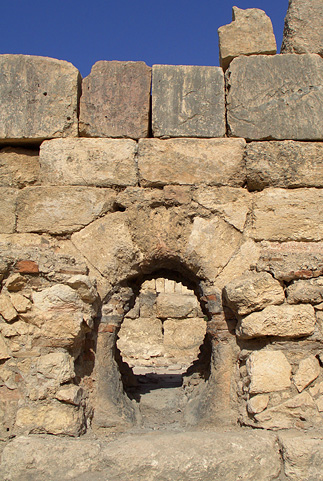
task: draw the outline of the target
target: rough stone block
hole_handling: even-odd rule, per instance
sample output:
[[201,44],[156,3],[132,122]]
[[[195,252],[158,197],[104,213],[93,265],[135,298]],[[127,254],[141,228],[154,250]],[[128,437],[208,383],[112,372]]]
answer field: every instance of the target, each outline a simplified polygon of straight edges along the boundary
[[141,184],[145,186],[160,186],[168,184],[194,185],[198,184],[219,185],[242,186],[245,181],[245,165],[243,160],[245,145],[244,139],[171,139],[167,140],[151,139],[144,139],[139,141],[138,154],[138,165]]
[[90,75],[83,80],[82,93],[80,104],[80,117],[79,128],[81,136],[90,137],[127,137],[136,139],[143,137],[147,137],[149,128],[149,111],[151,76],[151,69],[143,62],[99,61],[92,68]]
[[191,317],[196,316],[198,309],[198,303],[197,299],[195,295],[189,296],[184,296],[180,294],[174,293],[160,293],[157,298],[156,304],[157,310],[157,317],[165,319],[168,318],[184,318],[189,316]]
[[17,316],[17,312],[12,304],[10,297],[6,294],[1,292],[0,297],[0,313],[3,318],[7,321],[10,322],[14,320]]
[[69,233],[79,230],[103,214],[113,209],[112,208],[115,197],[114,191],[107,189],[103,189],[91,187],[56,187],[28,187],[24,189],[18,194],[17,207],[17,214],[18,216],[17,227],[18,232],[48,232],[54,234]]
[[260,413],[266,409],[269,402],[269,395],[265,394],[259,394],[255,396],[254,396],[250,399],[249,400],[247,404],[247,409],[249,413],[254,414]]
[[78,125],[77,116],[81,77],[77,69],[68,62],[50,58],[25,55],[0,55],[0,69],[1,73],[0,92],[0,139],[11,141],[23,139],[27,141],[38,141],[46,138],[61,137],[78,137]]
[[315,54],[307,55],[290,55],[240,57],[233,60],[227,72],[227,119],[231,135],[235,137],[241,137],[252,140],[264,140],[268,139],[287,140],[323,140],[323,119],[321,114],[323,106],[323,92],[321,88],[323,80],[323,61],[321,57]]
[[297,371],[293,377],[293,381],[296,386],[298,391],[301,392],[312,382],[319,376],[320,372],[320,367],[318,359],[313,355],[307,358],[300,361],[299,366]]
[[252,353],[247,360],[247,371],[251,381],[249,388],[249,392],[252,394],[262,393],[266,393],[283,390],[289,388],[291,384],[291,367],[282,351],[261,350]]
[[0,234],[7,234],[15,232],[16,220],[16,204],[18,191],[17,190],[5,187],[0,187]]
[[16,187],[21,188],[34,183],[38,180],[39,174],[39,156],[37,150],[7,147],[0,150],[0,185],[3,186]]
[[228,306],[240,315],[246,315],[253,311],[262,309],[271,304],[281,304],[285,301],[284,291],[280,283],[269,274],[264,273],[251,272],[245,273],[245,274],[235,279],[225,286],[224,293]]
[[261,190],[267,187],[299,188],[300,187],[323,187],[323,143],[309,142],[283,141],[268,141],[266,142],[252,142],[247,144],[246,149],[246,167],[248,188],[251,190]]
[[191,361],[197,359],[199,353],[200,347],[203,343],[206,332],[206,321],[202,318],[191,318],[187,319],[168,319],[163,323],[164,331],[164,344],[166,352],[170,352],[174,356],[176,352],[176,357],[183,357],[183,351],[189,351],[192,355]]
[[287,291],[287,298],[289,303],[292,304],[305,303],[318,304],[323,301],[323,277],[313,279],[305,280],[299,280],[288,286]]
[[295,53],[299,54],[310,53],[317,53],[323,57],[323,5],[321,0],[289,0],[289,4],[285,21],[281,53]]
[[323,438],[322,434],[314,433],[307,433],[283,432],[279,434],[279,439],[282,446],[282,452],[284,463],[284,471],[288,481],[309,481],[314,480],[319,481],[323,481],[323,475],[322,471],[323,461]]
[[2,335],[0,333],[0,361],[3,361],[8,359],[12,356],[11,355],[8,348]]
[[323,239],[323,226],[322,222],[323,210],[323,191],[319,189],[299,189],[289,190],[269,188],[259,193],[255,194],[254,200],[253,219],[251,234],[256,240],[287,241],[318,241]]
[[152,80],[152,127],[154,137],[222,137],[226,134],[225,117],[224,82],[223,72],[220,67],[163,65],[154,65]]
[[285,304],[277,306],[268,306],[262,311],[252,313],[240,320],[236,331],[238,336],[245,338],[252,338],[266,336],[291,337],[296,338],[306,336],[313,334],[315,325],[315,312],[313,306],[309,305],[301,305],[295,306]]
[[72,358],[70,357],[68,353],[60,352],[56,352],[45,355],[39,357],[37,363],[37,372],[41,374],[45,378],[49,379],[53,379],[60,384],[71,380],[75,376],[73,362]]
[[219,28],[218,30],[219,38],[220,64],[225,71],[233,59],[241,55],[266,54],[276,54],[277,47],[272,25],[270,18],[261,9],[252,8],[244,10],[237,7],[233,7],[232,12],[232,22]]
[[111,139],[56,139],[44,142],[41,146],[40,151],[41,177],[44,183],[58,185],[81,185],[102,187],[135,185],[137,182],[137,170],[135,160],[136,146],[136,142],[129,139],[125,140]]

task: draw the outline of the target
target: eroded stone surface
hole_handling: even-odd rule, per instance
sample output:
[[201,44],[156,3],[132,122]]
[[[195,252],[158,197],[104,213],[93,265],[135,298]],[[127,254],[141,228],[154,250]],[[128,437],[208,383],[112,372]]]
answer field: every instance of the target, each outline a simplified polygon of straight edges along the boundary
[[25,149],[19,148],[7,147],[0,150],[0,185],[3,186],[16,187],[20,188],[35,183],[39,177],[39,161],[38,150],[32,149]]
[[18,193],[16,189],[9,188],[5,187],[0,187],[0,233],[13,233],[15,229],[16,221],[16,207],[17,195]]
[[249,392],[253,394],[261,393],[265,393],[287,389],[291,384],[291,367],[284,354],[282,351],[262,350],[260,351],[252,352],[247,362],[247,370],[251,380],[249,388]]
[[300,434],[290,433],[279,433],[279,439],[282,445],[282,451],[284,462],[284,471],[288,481],[297,481],[301,480],[308,481],[312,480],[322,481],[323,479],[322,471],[323,457],[323,438],[321,434],[311,433]]
[[305,303],[318,304],[323,301],[323,279],[321,277],[307,280],[299,280],[292,283],[287,289],[287,296],[288,302],[292,304]]
[[313,355],[305,359],[301,360],[297,371],[293,377],[293,381],[297,388],[300,393],[312,382],[319,376],[321,370],[318,359]]

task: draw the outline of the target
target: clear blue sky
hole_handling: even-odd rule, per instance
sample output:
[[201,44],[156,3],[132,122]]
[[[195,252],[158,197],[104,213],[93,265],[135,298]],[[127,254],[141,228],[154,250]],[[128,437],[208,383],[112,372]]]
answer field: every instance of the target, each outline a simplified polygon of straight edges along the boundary
[[219,65],[217,28],[231,22],[233,5],[243,8],[262,8],[272,20],[279,50],[282,39],[283,25],[288,5],[288,0],[149,0],[50,0],[0,0],[0,53],[16,53],[47,56],[70,61],[79,69],[83,77],[89,74],[92,65],[99,60],[143,60],[149,65],[158,64]]

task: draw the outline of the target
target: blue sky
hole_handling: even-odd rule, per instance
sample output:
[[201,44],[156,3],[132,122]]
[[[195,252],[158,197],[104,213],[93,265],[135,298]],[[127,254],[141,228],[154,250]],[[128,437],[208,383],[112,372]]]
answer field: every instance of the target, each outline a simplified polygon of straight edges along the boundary
[[143,60],[149,65],[158,64],[219,65],[217,28],[231,22],[233,5],[243,8],[259,8],[265,10],[272,20],[279,50],[282,39],[283,25],[288,5],[288,0],[151,0],[113,0],[55,0],[51,1],[41,0],[1,0],[0,33],[0,53],[17,53],[46,56],[70,61],[79,69],[83,77],[89,74],[92,65],[99,60]]

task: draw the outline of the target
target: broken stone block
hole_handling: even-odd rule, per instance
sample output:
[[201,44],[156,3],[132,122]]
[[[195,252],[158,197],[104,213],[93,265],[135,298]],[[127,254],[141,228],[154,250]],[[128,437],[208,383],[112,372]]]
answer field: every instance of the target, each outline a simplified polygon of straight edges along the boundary
[[280,391],[289,388],[291,384],[291,366],[282,351],[276,351],[262,350],[251,353],[247,361],[247,371],[251,381],[249,388],[250,394],[267,393],[274,391]]
[[16,292],[21,290],[25,287],[27,280],[27,279],[18,273],[10,275],[7,279],[6,278],[5,285],[6,287],[9,292]]
[[10,295],[4,294],[6,293],[1,293],[0,296],[0,313],[3,318],[7,321],[10,322],[14,320],[17,316],[18,314],[13,305],[9,296]]
[[25,149],[19,148],[7,147],[0,150],[0,185],[5,186],[21,188],[34,183],[38,180],[39,174],[39,155],[37,150]]
[[307,55],[290,55],[238,57],[232,61],[227,72],[227,119],[231,135],[235,137],[241,137],[251,140],[323,140],[323,119],[321,114],[323,106],[323,92],[321,88],[323,80],[323,61],[321,57],[315,54]]
[[16,208],[16,203],[18,190],[5,187],[0,187],[0,234],[9,234],[15,232],[16,214],[15,212]]
[[236,331],[237,335],[243,338],[252,338],[266,336],[289,337],[297,338],[313,334],[316,320],[314,308],[310,304],[293,306],[293,305],[284,304],[279,306],[271,305],[259,312],[253,312],[240,320]]
[[72,277],[67,280],[67,284],[71,287],[76,290],[79,295],[84,302],[90,303],[94,302],[97,297],[97,292],[89,277],[85,275],[78,274]]
[[71,380],[75,375],[74,370],[73,361],[71,357],[68,353],[60,352],[56,352],[41,356],[40,356],[37,362],[37,372],[43,376],[48,379],[54,379],[57,383],[62,384]]
[[299,188],[300,187],[323,187],[323,144],[316,142],[305,142],[289,141],[285,141],[250,142],[246,145],[246,157],[245,155],[248,188],[251,190],[261,190],[267,187]]
[[13,141],[23,139],[27,141],[36,141],[56,137],[78,137],[78,121],[77,117],[81,78],[77,69],[68,62],[45,57],[6,54],[0,56],[0,68],[1,72],[0,93],[0,140]]
[[112,210],[114,201],[116,195],[114,191],[109,189],[103,189],[92,187],[57,186],[39,187],[28,187],[19,192],[17,203],[17,214],[18,216],[17,227],[18,232],[46,232],[54,234],[70,233],[79,230],[103,214]]
[[270,18],[265,13],[263,10],[252,8],[244,10],[234,6],[232,9],[232,22],[219,28],[218,30],[219,40],[220,62],[221,67],[226,70],[233,58],[243,55],[265,54],[270,55],[276,54],[277,47],[272,25]]
[[219,67],[165,65],[154,65],[152,77],[152,128],[154,137],[222,137],[226,134],[225,115],[224,82],[223,70]]
[[11,293],[10,294],[10,298],[12,303],[14,307],[18,313],[24,313],[31,309],[32,305],[31,301],[28,298],[21,294],[17,292],[13,292]]
[[253,221],[251,232],[252,236],[257,240],[286,241],[318,241],[323,239],[323,225],[321,221],[323,213],[323,193],[321,189],[294,189],[290,190],[269,188],[262,192],[256,193],[254,198]]
[[102,187],[137,185],[137,170],[135,161],[136,145],[135,141],[128,139],[88,139],[80,138],[78,139],[57,139],[43,142],[40,149],[41,176],[43,183],[47,184],[64,185],[78,185]]
[[254,414],[260,413],[266,409],[269,402],[269,395],[265,394],[259,394],[255,396],[248,400],[247,405],[247,409],[249,413]]
[[160,186],[168,184],[193,185],[200,184],[242,186],[245,182],[245,163],[243,158],[245,147],[245,139],[171,139],[167,140],[151,139],[141,139],[138,145],[138,164],[140,181],[142,186]]
[[287,299],[290,304],[306,303],[317,304],[321,303],[323,300],[323,277],[316,278],[307,280],[299,280],[288,286],[287,291]]
[[297,371],[293,377],[293,381],[296,386],[298,391],[301,392],[312,382],[319,376],[320,372],[320,367],[318,359],[312,355],[307,358],[300,361],[299,366]]
[[317,53],[323,57],[323,5],[321,0],[290,0],[285,20],[281,53],[294,53],[298,54],[311,53]]
[[265,273],[259,273],[252,271],[244,274],[226,285],[224,289],[224,293],[227,304],[231,309],[240,315],[245,315],[250,313],[255,310],[260,310],[272,304],[281,304],[285,301],[284,291],[280,283],[269,274]]
[[86,137],[127,137],[135,139],[147,137],[149,128],[149,111],[151,76],[151,69],[143,62],[99,61],[94,64],[89,75],[83,80],[82,89],[82,95],[80,101],[80,118],[79,125],[80,135]]
[[79,406],[82,400],[84,391],[81,387],[74,385],[66,385],[68,386],[64,386],[58,390],[55,397],[60,401],[61,401],[78,406]]

